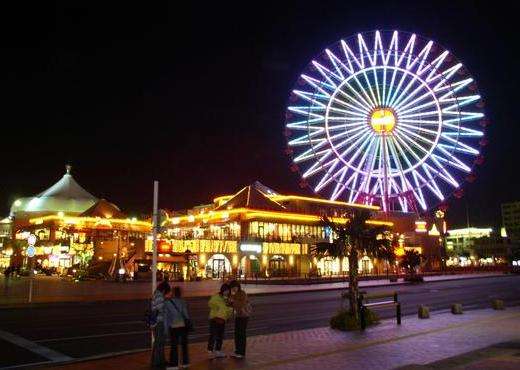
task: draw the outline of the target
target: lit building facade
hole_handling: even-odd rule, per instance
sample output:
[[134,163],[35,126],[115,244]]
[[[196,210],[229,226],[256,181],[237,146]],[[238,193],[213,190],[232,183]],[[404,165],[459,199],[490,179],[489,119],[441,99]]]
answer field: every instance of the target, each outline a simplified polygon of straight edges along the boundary
[[151,229],[151,224],[146,221],[140,221],[135,218],[129,218],[115,205],[103,199],[98,199],[80,186],[70,173],[71,168],[67,165],[67,172],[58,182],[38,195],[16,200],[11,207],[9,230],[12,234],[10,239],[4,243],[3,254],[9,256],[9,265],[16,267],[28,266],[29,262],[27,251],[29,235],[36,235],[32,265],[44,268],[54,268],[61,273],[71,266],[85,267],[100,264],[100,273],[107,273],[108,266],[118,264],[117,269],[127,264],[130,271],[133,266],[132,261],[143,256],[145,240]]
[[466,228],[448,230],[448,233],[446,237],[446,248],[448,255],[447,266],[458,266],[462,267],[476,265],[486,264],[488,258],[476,253],[475,252],[475,245],[484,238],[489,239],[493,232],[493,228],[483,228],[470,227]]
[[507,236],[512,240],[516,242],[520,242],[520,201],[515,202],[505,203],[501,205],[502,221],[502,226],[505,228]]
[[[322,225],[322,216],[326,215],[340,222],[346,221],[342,216],[357,208],[369,209],[374,212],[374,218],[370,223],[387,225],[396,232],[403,233],[403,246],[412,242],[424,252],[430,248],[424,244],[424,235],[414,235],[415,214],[405,213],[383,214],[378,207],[292,195],[282,195],[256,181],[233,195],[220,196],[214,199],[213,203],[196,207],[184,212],[173,212],[163,227],[158,248],[159,268],[175,277],[220,278],[229,274],[237,275],[269,277],[284,276],[329,275],[348,273],[348,261],[328,258],[318,260],[311,255],[312,246],[319,242],[332,241],[331,231]],[[359,267],[361,273],[383,272],[394,267],[388,265],[386,261],[373,260],[365,256],[360,256]],[[152,243],[149,237],[145,247],[147,259],[151,261]],[[438,250],[438,237],[428,238],[436,241]]]

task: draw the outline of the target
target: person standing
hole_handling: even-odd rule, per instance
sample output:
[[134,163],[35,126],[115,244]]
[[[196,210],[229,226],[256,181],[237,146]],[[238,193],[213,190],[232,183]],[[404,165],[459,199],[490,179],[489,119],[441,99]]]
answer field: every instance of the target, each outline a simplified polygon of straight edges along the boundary
[[226,320],[232,315],[233,309],[228,304],[228,300],[230,293],[230,289],[228,284],[223,284],[220,289],[219,293],[212,296],[208,303],[210,309],[209,318],[209,323],[210,335],[208,341],[208,345],[207,349],[210,356],[218,358],[225,357],[225,354],[221,351],[222,347],[224,333]]
[[174,370],[179,369],[179,362],[178,345],[181,344],[182,354],[182,367],[189,367],[188,342],[188,324],[190,319],[186,302],[181,296],[181,291],[180,287],[174,287],[173,292],[173,298],[165,302],[165,323],[169,332],[171,345],[170,360],[168,370]]
[[171,298],[171,288],[167,281],[162,281],[157,287],[153,295],[151,303],[151,311],[155,318],[155,323],[153,327],[153,335],[152,356],[151,360],[152,368],[163,368],[166,363],[164,350],[165,344],[165,336],[166,332],[165,323],[165,300]]
[[234,354],[232,356],[240,359],[245,357],[246,351],[246,332],[248,321],[252,311],[252,307],[245,291],[241,289],[241,284],[235,280],[230,283],[231,294],[230,301],[235,313],[235,326],[234,330],[235,350]]

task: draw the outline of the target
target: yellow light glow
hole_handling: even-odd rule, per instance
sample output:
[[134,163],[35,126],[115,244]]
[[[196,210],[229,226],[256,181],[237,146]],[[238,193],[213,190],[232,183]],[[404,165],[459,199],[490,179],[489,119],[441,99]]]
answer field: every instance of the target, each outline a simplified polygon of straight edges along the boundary
[[36,225],[41,224],[47,221],[61,221],[67,224],[74,224],[79,225],[87,223],[103,223],[130,225],[140,226],[142,227],[151,228],[151,223],[146,221],[138,221],[131,222],[127,219],[110,219],[110,221],[96,217],[84,217],[62,216],[58,215],[42,216],[44,217],[30,219],[29,222]]
[[201,265],[205,265],[207,261],[206,259],[206,255],[205,253],[201,253],[199,256],[199,261]]
[[388,133],[392,131],[395,126],[396,120],[394,112],[390,109],[386,108],[381,108],[383,109],[378,109],[372,112],[370,119],[370,123],[374,131],[378,133]]
[[282,201],[291,200],[300,200],[312,202],[317,203],[321,203],[333,205],[348,206],[356,208],[361,208],[373,210],[378,210],[381,208],[377,206],[352,203],[345,202],[339,201],[335,201],[324,199],[319,198],[309,197],[294,195],[276,195],[272,196],[269,196],[270,199],[278,202]]
[[[188,222],[192,222],[203,217],[208,220],[218,220],[229,217],[236,214],[241,214],[244,219],[248,220],[256,218],[265,219],[290,221],[309,222],[313,222],[317,223],[321,222],[321,216],[286,212],[282,212],[258,210],[245,208],[237,208],[232,210],[220,211],[215,211],[209,215],[197,215],[181,216],[177,218],[176,223]],[[394,223],[390,222],[377,220],[369,220],[366,224],[377,225],[383,225],[392,227]],[[348,218],[338,217],[332,217],[331,220],[336,223],[344,223],[348,222]],[[371,206],[359,205],[365,207],[373,207]]]
[[267,265],[268,260],[266,255],[262,255],[262,265],[265,266]]
[[289,257],[289,265],[292,266],[294,265],[294,257],[295,256],[291,255]]
[[420,233],[425,233],[428,231],[426,227],[427,223],[424,221],[419,220],[415,222],[415,232]]
[[237,266],[238,262],[238,258],[237,254],[233,254],[232,258],[232,262],[233,266]]
[[215,203],[219,206],[223,204],[233,197],[235,195],[222,195],[224,196],[219,196],[214,198],[213,201]]
[[64,216],[64,212],[60,211],[60,213],[59,211],[57,215],[59,216],[57,217],[63,218]]

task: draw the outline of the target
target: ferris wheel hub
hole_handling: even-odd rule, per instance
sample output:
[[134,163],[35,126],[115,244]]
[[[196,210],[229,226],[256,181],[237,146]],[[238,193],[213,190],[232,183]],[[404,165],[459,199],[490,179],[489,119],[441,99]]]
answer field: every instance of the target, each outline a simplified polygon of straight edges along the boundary
[[386,108],[378,108],[371,113],[370,118],[370,124],[373,130],[377,133],[383,134],[384,133],[388,133],[392,132],[396,124],[396,118],[395,114],[392,109]]

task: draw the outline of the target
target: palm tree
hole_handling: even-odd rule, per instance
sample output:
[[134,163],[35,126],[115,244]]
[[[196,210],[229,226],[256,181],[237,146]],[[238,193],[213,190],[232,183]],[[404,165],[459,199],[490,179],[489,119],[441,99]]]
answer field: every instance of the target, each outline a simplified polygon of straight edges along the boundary
[[359,320],[358,307],[358,259],[360,255],[366,255],[373,258],[385,259],[391,262],[394,260],[393,243],[387,226],[381,225],[374,225],[367,223],[373,214],[369,211],[364,209],[357,209],[347,215],[348,220],[344,223],[339,223],[326,216],[322,216],[322,223],[333,231],[334,239],[332,243],[318,243],[312,250],[313,254],[318,258],[328,257],[335,258],[348,258],[349,266],[349,277],[348,294],[350,311],[357,322]]

